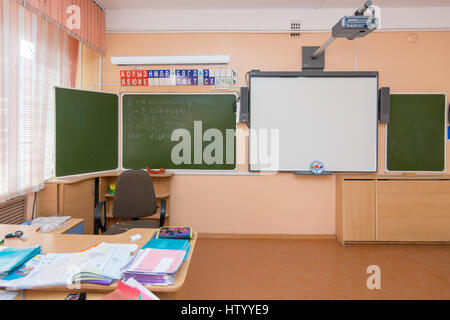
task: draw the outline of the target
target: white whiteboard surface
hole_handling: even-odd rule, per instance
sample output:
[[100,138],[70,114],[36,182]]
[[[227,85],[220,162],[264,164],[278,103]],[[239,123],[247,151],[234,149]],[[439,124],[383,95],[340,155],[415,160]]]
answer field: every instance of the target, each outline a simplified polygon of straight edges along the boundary
[[[377,172],[378,81],[376,77],[319,77],[252,77],[250,92],[250,154],[249,158],[251,171],[311,171],[310,166],[313,161],[321,161],[324,165],[324,170],[330,172]],[[277,169],[273,167],[275,162],[272,158],[270,165],[263,155],[272,152],[271,141],[263,143],[259,132],[269,130],[268,135],[279,128],[278,160]]]

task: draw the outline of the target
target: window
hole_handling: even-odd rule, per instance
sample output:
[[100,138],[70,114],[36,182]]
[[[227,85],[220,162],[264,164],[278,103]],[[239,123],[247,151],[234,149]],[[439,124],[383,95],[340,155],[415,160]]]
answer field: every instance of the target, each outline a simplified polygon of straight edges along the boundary
[[0,163],[0,202],[42,189],[45,179],[53,177],[54,157],[54,86],[73,87],[75,80],[76,64],[78,52],[78,42],[52,24],[10,0],[3,0],[0,4]]

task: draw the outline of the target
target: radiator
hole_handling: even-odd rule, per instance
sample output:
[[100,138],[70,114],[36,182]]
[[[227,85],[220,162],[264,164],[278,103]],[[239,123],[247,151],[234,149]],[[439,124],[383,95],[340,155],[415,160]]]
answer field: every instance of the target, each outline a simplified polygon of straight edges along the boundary
[[25,209],[26,201],[25,197],[19,197],[21,198],[14,199],[4,203],[0,203],[0,224],[20,224],[24,222],[25,218]]

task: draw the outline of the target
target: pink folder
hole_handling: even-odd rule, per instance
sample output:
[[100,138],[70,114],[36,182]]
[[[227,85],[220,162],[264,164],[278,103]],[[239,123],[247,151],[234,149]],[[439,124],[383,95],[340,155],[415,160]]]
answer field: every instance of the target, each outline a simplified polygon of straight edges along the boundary
[[140,300],[141,294],[141,292],[137,289],[131,287],[120,281],[116,290],[103,297],[102,300]]
[[154,298],[150,297],[146,294],[138,289],[130,286],[120,281],[116,290],[103,297],[102,300],[154,300]]
[[167,274],[175,273],[183,262],[185,254],[185,251],[179,250],[170,250],[150,248],[150,249],[141,250],[138,256],[132,265],[129,271],[150,273],[169,273]]

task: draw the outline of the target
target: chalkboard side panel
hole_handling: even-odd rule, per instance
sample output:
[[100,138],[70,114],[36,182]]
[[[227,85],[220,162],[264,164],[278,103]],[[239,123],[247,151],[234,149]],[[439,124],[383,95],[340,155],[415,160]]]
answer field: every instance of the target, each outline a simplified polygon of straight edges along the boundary
[[118,141],[119,137],[118,116],[118,94],[97,92],[74,89],[55,87],[55,173],[56,177],[70,176],[98,172],[118,170]]

